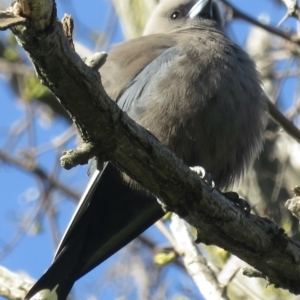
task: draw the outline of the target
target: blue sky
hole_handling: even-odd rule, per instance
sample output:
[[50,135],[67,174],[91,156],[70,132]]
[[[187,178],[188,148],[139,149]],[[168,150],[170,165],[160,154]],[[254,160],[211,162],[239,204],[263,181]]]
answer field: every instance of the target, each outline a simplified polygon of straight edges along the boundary
[[[2,256],[3,248],[12,238],[18,229],[20,222],[28,217],[40,199],[35,181],[30,174],[5,164],[0,163],[0,257]],[[0,261],[0,265],[4,266],[13,271],[25,271],[36,280],[50,264],[55,250],[52,241],[49,237],[50,228],[48,221],[42,218],[42,232],[37,235],[31,235],[26,232],[11,252]],[[75,39],[84,44],[93,51],[99,51],[87,35],[88,29],[97,32],[104,27],[108,19],[108,9],[110,4],[108,0],[102,0],[94,1],[85,1],[73,1],[71,5],[68,1],[58,2],[58,15],[61,20],[64,13],[71,13],[74,19],[76,27],[75,34]],[[0,114],[0,146],[3,147],[12,124],[14,124],[13,128],[17,128],[21,120],[26,120],[26,110],[16,99],[8,84],[6,75],[0,71],[0,96],[2,108]],[[240,1],[230,1],[252,16],[269,15],[272,24],[277,24],[284,14],[284,10],[274,6],[270,0],[262,0]],[[37,118],[35,122],[35,132],[38,145],[46,144],[64,131],[68,125],[64,121],[56,120],[46,127],[36,111]],[[80,194],[87,183],[86,167],[78,167],[76,170],[67,171],[59,170],[59,177],[62,181]],[[58,220],[59,220],[61,234],[75,208],[74,202],[70,201],[64,196],[58,195],[54,198],[59,201],[57,208],[59,212]],[[76,285],[76,295],[81,295],[89,291],[89,281],[103,275],[105,269],[115,262],[114,256],[91,274],[87,276]],[[250,26],[242,21],[235,21],[232,27],[233,36],[240,45],[244,45]],[[177,268],[164,270],[170,283],[175,285],[179,278],[185,282],[187,287],[193,289],[193,284],[188,277],[180,277]],[[58,155],[53,151],[39,156],[39,163],[47,170],[51,170],[54,161]],[[18,142],[18,147],[2,149],[16,154],[28,145],[28,137],[24,134]],[[112,41],[114,43],[122,41],[123,37],[119,26],[115,32]],[[115,299],[113,293],[104,293],[100,299]],[[156,239],[161,240],[154,229],[150,229],[147,233],[151,236],[155,235]],[[295,21],[284,22],[284,27],[295,26]],[[291,97],[288,91],[289,85],[283,95],[285,100]],[[179,294],[175,287],[168,299],[173,295]],[[65,147],[73,147],[74,140]],[[130,299],[135,299],[135,295],[131,294]],[[1,38],[7,33],[0,33]],[[85,26],[76,26],[79,23]]]

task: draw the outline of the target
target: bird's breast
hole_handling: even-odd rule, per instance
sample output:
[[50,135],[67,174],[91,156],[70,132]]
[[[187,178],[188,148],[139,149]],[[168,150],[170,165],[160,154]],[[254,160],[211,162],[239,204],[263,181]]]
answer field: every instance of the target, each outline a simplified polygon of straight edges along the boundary
[[189,165],[201,165],[214,175],[217,183],[221,186],[242,175],[245,167],[249,165],[252,159],[256,155],[260,148],[262,136],[263,101],[259,78],[253,63],[243,50],[231,44],[216,46],[216,41],[212,39],[201,48],[201,44],[192,44],[170,61],[163,64],[144,90],[141,98],[131,110],[131,114],[137,122],[149,130],[164,144]]

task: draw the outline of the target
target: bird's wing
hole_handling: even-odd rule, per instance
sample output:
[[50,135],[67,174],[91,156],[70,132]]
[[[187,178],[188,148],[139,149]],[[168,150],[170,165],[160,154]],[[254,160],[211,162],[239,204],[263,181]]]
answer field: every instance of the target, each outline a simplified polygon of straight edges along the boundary
[[133,78],[133,79],[126,87],[122,95],[117,102],[120,108],[126,112],[130,112],[131,108],[138,104],[138,100],[141,96],[146,87],[150,84],[154,76],[167,64],[172,61],[172,59],[180,54],[179,49],[174,46],[168,49],[167,49],[151,62]]
[[156,34],[158,35],[146,36],[136,39],[130,40],[119,45],[115,45],[109,54],[106,62],[103,67],[101,67],[100,72],[103,86],[110,97],[116,101],[120,99],[128,86],[141,71],[148,65],[152,63],[167,50],[175,46],[177,42],[176,39],[169,35],[161,34]]

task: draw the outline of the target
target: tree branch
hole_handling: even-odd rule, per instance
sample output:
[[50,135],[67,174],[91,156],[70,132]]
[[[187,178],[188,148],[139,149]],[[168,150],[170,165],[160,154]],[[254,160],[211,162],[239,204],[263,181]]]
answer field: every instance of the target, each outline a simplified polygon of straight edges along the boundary
[[290,34],[283,31],[272,26],[270,26],[259,21],[254,18],[251,17],[237,8],[233,5],[227,0],[221,0],[225,5],[229,11],[230,12],[230,16],[233,20],[234,18],[238,19],[242,19],[269,32],[287,40],[294,43],[298,45],[300,44],[300,40],[298,35],[294,34]]
[[283,115],[271,101],[270,99],[267,99],[267,103],[269,112],[272,117],[285,131],[299,143],[300,143],[300,132],[298,128],[294,125],[292,121],[291,121]]
[[24,275],[14,273],[8,270],[3,267],[0,267],[0,295],[8,299],[15,300],[20,300],[24,299],[25,296],[29,289],[32,287],[33,283],[34,283],[32,279]]
[[215,274],[207,264],[207,262],[200,252],[197,246],[192,242],[193,238],[190,233],[187,227],[187,224],[175,214],[172,214],[172,221],[170,225],[170,229],[176,241],[176,251],[180,253],[187,271],[193,280],[195,284],[198,288],[200,293],[204,296],[205,299],[215,299],[224,300],[228,299],[223,293],[223,289],[220,285],[217,279]]
[[68,197],[77,202],[79,201],[80,197],[80,195],[73,190],[64,185],[53,177],[48,175],[45,171],[45,170],[33,163],[29,160],[16,158],[2,151],[0,151],[0,160],[2,160],[5,162],[12,164],[17,167],[23,170],[31,173],[42,180],[43,181],[49,182],[51,185],[64,194]]

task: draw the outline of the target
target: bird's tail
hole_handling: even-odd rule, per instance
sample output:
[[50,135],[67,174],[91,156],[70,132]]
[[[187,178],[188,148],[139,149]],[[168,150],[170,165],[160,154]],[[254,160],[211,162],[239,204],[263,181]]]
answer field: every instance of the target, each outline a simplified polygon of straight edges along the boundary
[[[139,235],[156,221],[163,216],[164,213],[154,197],[145,191],[134,189],[127,183],[123,179],[120,171],[108,162],[102,172],[97,171],[92,177],[87,190],[84,194],[60,244],[57,251],[52,265],[28,293],[24,300],[65,300],[75,281],[84,275],[119,250]],[[41,290],[48,295],[48,299],[38,294]],[[37,298],[33,297],[37,294]]]

